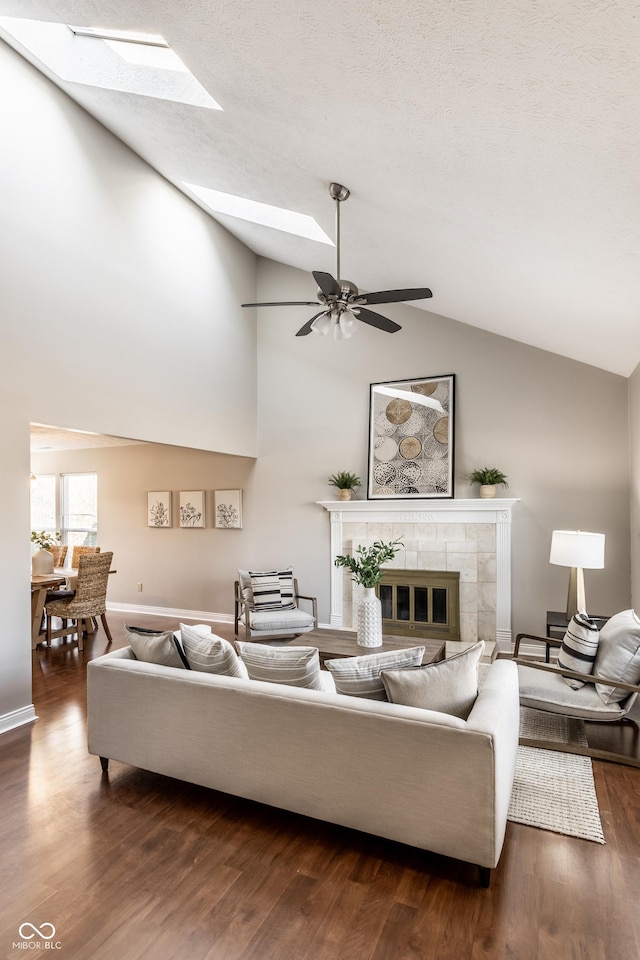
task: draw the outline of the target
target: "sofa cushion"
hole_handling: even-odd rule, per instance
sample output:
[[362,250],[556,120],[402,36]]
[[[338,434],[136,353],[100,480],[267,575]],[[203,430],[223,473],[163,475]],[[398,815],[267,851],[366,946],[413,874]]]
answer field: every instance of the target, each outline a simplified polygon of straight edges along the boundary
[[395,703],[432,710],[467,719],[478,693],[478,666],[484,650],[484,641],[479,641],[463,651],[444,660],[411,669],[382,670],[381,676],[388,700]]
[[124,630],[125,636],[136,659],[142,661],[166,666],[190,669],[179,642],[172,631],[155,631],[124,624]]
[[252,599],[253,605],[256,611],[261,611],[287,609],[295,609],[293,594],[293,573],[291,568],[284,570],[278,570],[262,572],[249,571]]
[[[609,679],[637,685],[640,683],[640,620],[634,611],[631,609],[617,614],[610,618],[600,631],[600,639],[593,672],[598,675]],[[621,702],[629,697],[629,692],[605,684],[597,683],[595,688],[605,704]]]
[[244,641],[236,641],[236,646],[251,679],[319,690],[323,688],[320,676],[319,650],[315,647],[295,646],[275,646],[262,643],[255,643]]
[[229,641],[212,633],[211,628],[207,625],[187,625],[180,623],[180,633],[182,646],[191,670],[243,678],[247,678],[248,674],[245,666]]
[[[557,659],[558,666],[577,672],[582,673],[586,676],[592,674],[599,641],[599,631],[596,621],[589,618],[586,613],[578,612],[571,619],[564,637]],[[587,682],[576,678],[562,677],[566,684],[574,690],[580,689]]]
[[333,675],[337,693],[345,695],[377,700],[387,700],[384,684],[380,676],[381,670],[417,666],[421,663],[425,650],[424,646],[395,650],[360,656],[326,660],[324,665]]

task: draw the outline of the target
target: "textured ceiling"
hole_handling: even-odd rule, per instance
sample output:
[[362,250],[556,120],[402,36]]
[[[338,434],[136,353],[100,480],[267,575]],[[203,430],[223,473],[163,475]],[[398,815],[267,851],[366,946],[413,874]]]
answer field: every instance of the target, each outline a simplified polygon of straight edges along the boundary
[[[68,83],[59,85],[171,182],[191,182],[312,215],[333,236],[333,205],[326,190],[331,179],[348,185],[353,195],[342,211],[342,274],[364,290],[429,285],[435,295],[422,308],[628,376],[640,360],[640,195],[638,169],[640,142],[640,12],[635,0],[541,0],[430,0],[322,0],[182,0],[29,0],[0,0],[0,15],[150,31],[162,34],[224,111],[214,111]],[[335,270],[333,248],[220,215],[219,220],[256,253],[307,270]],[[315,299],[315,284],[309,279],[309,299]]]

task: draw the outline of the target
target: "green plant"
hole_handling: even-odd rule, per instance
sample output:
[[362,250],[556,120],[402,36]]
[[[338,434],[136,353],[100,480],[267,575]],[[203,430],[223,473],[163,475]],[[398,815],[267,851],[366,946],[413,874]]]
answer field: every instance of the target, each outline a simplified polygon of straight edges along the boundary
[[492,468],[484,467],[473,471],[468,477],[469,482],[474,483],[478,483],[482,485],[502,485],[506,488],[508,488],[507,476],[500,470],[496,468]]
[[394,558],[404,544],[400,538],[392,542],[386,543],[377,540],[369,547],[360,546],[356,548],[355,556],[337,556],[334,561],[336,566],[348,568],[353,574],[352,579],[357,583],[365,587],[374,587],[381,581],[382,575],[381,565]]
[[31,542],[37,544],[42,549],[48,550],[61,540],[61,535],[59,532],[51,533],[44,531],[39,532],[31,531]]
[[356,474],[344,471],[342,471],[328,477],[329,484],[341,489],[353,489],[361,485],[361,480]]

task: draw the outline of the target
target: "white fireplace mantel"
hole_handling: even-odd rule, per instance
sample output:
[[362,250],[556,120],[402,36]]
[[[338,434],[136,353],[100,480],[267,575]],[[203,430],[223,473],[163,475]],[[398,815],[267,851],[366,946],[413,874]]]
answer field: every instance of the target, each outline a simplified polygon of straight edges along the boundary
[[345,526],[353,523],[432,524],[493,524],[496,531],[496,640],[503,649],[511,644],[511,511],[518,499],[495,498],[491,499],[456,499],[438,500],[424,499],[391,501],[381,500],[321,501],[317,503],[330,514],[331,530],[331,626],[343,627],[343,572],[334,565],[335,557],[342,553],[346,534]]

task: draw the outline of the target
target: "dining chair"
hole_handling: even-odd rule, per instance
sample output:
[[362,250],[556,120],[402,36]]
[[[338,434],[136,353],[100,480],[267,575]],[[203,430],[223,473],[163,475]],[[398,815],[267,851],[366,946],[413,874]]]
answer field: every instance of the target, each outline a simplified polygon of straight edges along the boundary
[[[62,637],[77,634],[79,651],[83,649],[84,632],[88,632],[90,621],[94,618],[100,616],[109,644],[113,643],[106,617],[106,597],[109,573],[113,556],[112,550],[102,553],[85,553],[80,555],[78,561],[78,573],[74,597],[67,599],[61,599],[46,603],[46,642],[49,647],[53,638]],[[63,628],[52,630],[52,617],[57,617],[63,620]]]
[[54,560],[54,567],[59,568],[63,567],[68,550],[68,545],[57,545],[51,547],[49,551],[53,554]]
[[88,554],[100,553],[100,546],[73,546],[71,568],[77,569],[80,556]]

